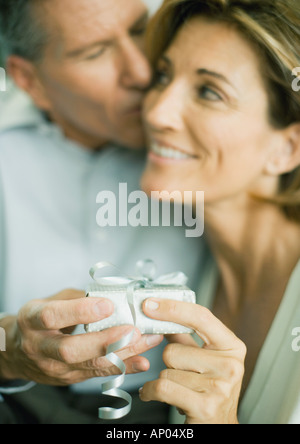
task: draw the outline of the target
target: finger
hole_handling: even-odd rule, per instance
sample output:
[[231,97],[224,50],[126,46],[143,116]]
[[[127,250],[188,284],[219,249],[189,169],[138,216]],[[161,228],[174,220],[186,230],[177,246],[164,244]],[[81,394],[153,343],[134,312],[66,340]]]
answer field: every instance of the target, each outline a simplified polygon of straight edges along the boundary
[[150,368],[150,363],[148,359],[142,356],[135,356],[131,358],[128,358],[130,359],[124,361],[124,362],[126,366],[126,374],[132,374],[144,372],[148,371]]
[[189,389],[199,392],[203,392],[206,390],[207,384],[206,382],[207,378],[193,372],[185,371],[181,370],[165,369],[160,374],[160,379],[167,379],[175,383],[183,386]]
[[232,371],[231,367],[235,364],[236,360],[231,358],[231,353],[224,351],[216,351],[193,346],[187,346],[180,344],[170,344],[165,347],[163,354],[163,360],[167,367],[171,369],[181,370],[194,372],[200,374],[207,374],[216,376],[229,377]]
[[[116,354],[121,360],[125,362],[129,359],[135,357],[142,354],[160,344],[163,340],[163,336],[157,335],[146,335],[141,337],[139,330],[136,330],[136,335],[130,344],[120,351],[116,352]],[[104,355],[102,357],[98,355],[94,359],[84,363],[79,368],[88,369],[93,368],[95,369],[100,368],[102,369],[110,365]],[[140,367],[134,371],[145,371],[143,366],[142,370]],[[136,361],[140,364],[140,358]]]
[[108,317],[112,315],[114,311],[114,305],[110,300],[99,298],[79,298],[70,300],[32,301],[26,307],[26,313],[23,312],[23,319],[26,318],[26,323],[31,329],[46,330],[61,330],[76,325],[93,323]]
[[164,338],[162,335],[143,335],[139,341],[135,343],[121,351],[116,353],[123,361],[129,358],[130,357],[142,354],[159,345],[160,345]]
[[[69,385],[97,377],[105,377],[119,375],[121,371],[104,358],[102,358],[102,366],[100,360],[97,368],[86,369],[69,366],[56,360],[48,359],[39,359],[38,371],[35,371],[34,378],[33,380],[38,383],[50,385]],[[145,358],[141,356],[136,356],[124,362],[126,366],[126,374],[134,374],[147,371],[150,367],[149,361]]]
[[158,320],[173,322],[180,324],[193,329],[204,342],[207,349],[208,348],[218,350],[230,350],[239,348],[241,343],[237,337],[219,320],[207,309],[205,307],[184,302],[174,301],[163,299],[147,299],[143,305],[143,310],[147,316]]
[[[148,371],[150,367],[149,361],[145,358],[139,355],[159,345],[163,340],[165,338],[161,335],[143,335],[139,341],[116,353],[121,360],[126,364],[126,373],[130,374]],[[86,369],[92,369],[92,377],[103,376],[109,376],[120,373],[116,367],[110,365],[109,361],[103,356],[89,361],[82,364],[79,368]]]
[[200,375],[193,372],[190,372],[179,370],[166,369],[161,372],[160,377],[162,379],[167,379],[194,391],[200,393],[208,393],[214,391],[214,392],[230,394],[230,385],[227,381],[217,378],[212,378],[205,375]]
[[[91,368],[88,370],[84,370],[84,375],[86,379],[98,377],[106,377],[118,375],[121,373],[117,367],[113,365],[104,357],[97,360],[97,364],[95,368]],[[124,361],[126,368],[126,374],[135,374],[148,371],[150,367],[150,363],[145,357],[139,356],[134,357]]]
[[[106,355],[108,346],[118,341],[129,334],[133,330],[133,326],[122,326],[120,327],[114,327],[104,331],[71,336],[63,335],[56,335],[45,337],[44,336],[39,346],[40,351],[45,357],[60,361],[70,365],[75,364],[80,364]],[[135,329],[131,344],[132,344],[140,340],[141,336],[139,330]]]
[[166,369],[167,370],[163,370],[160,374],[160,379],[167,379],[192,390],[199,391],[201,391],[197,389],[200,387],[199,382],[200,375],[196,373],[182,370]]
[[[118,376],[121,372],[117,367],[110,364],[109,367],[106,362],[106,365],[102,368],[95,369],[91,370],[86,370],[70,369],[58,377],[52,378],[52,385],[63,386],[70,385],[86,381],[93,378],[103,377]],[[150,367],[150,363],[146,358],[142,357],[136,357],[125,362],[126,368],[126,374],[134,374],[147,371]]]
[[145,402],[156,401],[162,402],[176,407],[184,412],[189,415],[192,406],[196,406],[199,402],[199,394],[181,385],[167,379],[157,379],[159,380],[152,381],[145,384],[139,393],[140,399]]

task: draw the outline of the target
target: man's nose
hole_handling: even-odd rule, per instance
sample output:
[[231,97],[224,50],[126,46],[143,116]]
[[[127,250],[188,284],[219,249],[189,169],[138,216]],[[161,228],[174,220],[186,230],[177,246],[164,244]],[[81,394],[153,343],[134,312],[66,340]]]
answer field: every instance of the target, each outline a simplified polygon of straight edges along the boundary
[[149,62],[146,57],[142,51],[134,42],[129,41],[122,47],[123,55],[123,60],[122,81],[123,85],[127,88],[135,88],[139,89],[144,90],[148,88],[151,82],[152,78],[152,70]]

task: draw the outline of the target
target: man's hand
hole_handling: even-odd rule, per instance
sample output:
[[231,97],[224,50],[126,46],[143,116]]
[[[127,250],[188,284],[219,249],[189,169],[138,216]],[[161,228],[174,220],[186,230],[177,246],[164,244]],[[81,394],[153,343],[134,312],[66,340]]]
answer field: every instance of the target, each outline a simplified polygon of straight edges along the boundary
[[[135,327],[131,326],[116,327],[102,332],[74,335],[70,334],[77,325],[96,322],[110,316],[115,308],[110,300],[95,298],[85,298],[85,293],[74,290],[66,290],[53,297],[43,300],[34,300],[25,305],[20,311],[17,317],[7,317],[1,321],[1,326],[5,328],[7,339],[7,351],[0,354],[0,379],[10,380],[21,379],[49,385],[62,386],[74,384],[95,377],[116,375],[120,371],[105,359],[105,355],[108,346],[128,334]],[[149,370],[149,363],[147,359],[138,355],[143,353],[157,345],[163,340],[162,336],[142,336],[136,328],[134,336],[130,345],[116,354],[126,363],[127,373],[135,373]]]

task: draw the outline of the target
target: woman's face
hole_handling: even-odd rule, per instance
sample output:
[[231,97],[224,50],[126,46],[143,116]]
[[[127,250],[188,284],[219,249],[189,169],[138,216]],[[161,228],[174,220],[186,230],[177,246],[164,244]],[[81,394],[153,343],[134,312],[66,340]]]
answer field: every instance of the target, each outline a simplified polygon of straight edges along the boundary
[[192,19],[180,30],[171,46],[159,61],[155,83],[146,99],[144,113],[149,149],[148,164],[142,180],[142,187],[147,192],[164,190],[169,191],[204,191],[206,204],[234,197],[247,196],[251,193],[275,194],[278,178],[268,173],[266,167],[271,154],[282,140],[278,131],[271,127],[268,118],[268,98],[266,89],[261,73],[260,60],[252,46],[234,29],[221,23],[215,23],[197,17]]

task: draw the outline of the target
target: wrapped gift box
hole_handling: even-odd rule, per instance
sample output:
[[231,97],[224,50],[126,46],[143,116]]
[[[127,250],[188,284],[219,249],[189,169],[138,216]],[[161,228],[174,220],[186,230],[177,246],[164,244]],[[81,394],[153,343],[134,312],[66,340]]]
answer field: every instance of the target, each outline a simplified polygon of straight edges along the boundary
[[192,334],[193,330],[175,323],[156,320],[150,318],[145,315],[142,310],[142,306],[144,301],[149,298],[174,300],[192,303],[196,304],[196,297],[194,292],[185,286],[151,284],[150,289],[146,286],[143,288],[136,288],[131,297],[134,310],[135,322],[132,313],[128,299],[128,285],[112,285],[108,286],[94,283],[89,286],[87,293],[87,297],[110,299],[114,304],[115,309],[113,315],[101,321],[86,325],[86,332],[98,332],[115,326],[128,325],[134,325],[139,329],[142,334]]

